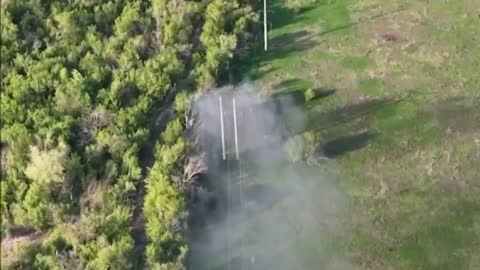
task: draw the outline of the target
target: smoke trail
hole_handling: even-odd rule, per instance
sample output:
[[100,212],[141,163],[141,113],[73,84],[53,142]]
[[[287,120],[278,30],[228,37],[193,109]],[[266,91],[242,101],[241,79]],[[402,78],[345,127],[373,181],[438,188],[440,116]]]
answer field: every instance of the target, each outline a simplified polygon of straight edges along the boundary
[[[346,200],[335,186],[334,177],[325,166],[312,168],[304,165],[288,163],[285,158],[284,149],[285,139],[303,130],[306,122],[306,115],[288,95],[274,98],[261,98],[251,84],[244,84],[237,87],[224,87],[211,92],[198,99],[194,106],[193,111],[199,121],[196,133],[201,149],[206,152],[209,165],[208,183],[204,183],[212,195],[202,203],[206,205],[199,216],[197,210],[203,208],[201,199],[195,209],[190,246],[189,269],[201,270],[206,269],[254,270],[283,269],[345,269],[349,267],[340,255],[342,247],[336,240],[342,229],[342,218],[346,212]],[[240,162],[235,159],[233,116],[232,100],[235,99],[238,119]],[[223,104],[227,160],[222,160],[219,99],[221,95]]]

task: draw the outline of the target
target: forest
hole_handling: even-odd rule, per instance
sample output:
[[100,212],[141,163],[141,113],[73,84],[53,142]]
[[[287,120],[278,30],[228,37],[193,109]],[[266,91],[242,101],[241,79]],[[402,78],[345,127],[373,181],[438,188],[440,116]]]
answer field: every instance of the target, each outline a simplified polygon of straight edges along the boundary
[[299,270],[480,269],[480,75],[480,0],[264,0],[0,0],[0,269],[16,269]]
[[2,269],[166,269],[173,270],[184,269],[188,248],[185,236],[188,200],[181,188],[186,153],[193,147],[185,137],[185,110],[191,97],[215,87],[218,81],[228,73],[229,64],[247,51],[255,38],[252,30],[256,27],[258,16],[250,0],[88,0],[66,1],[40,0],[10,0],[1,2],[1,207]]

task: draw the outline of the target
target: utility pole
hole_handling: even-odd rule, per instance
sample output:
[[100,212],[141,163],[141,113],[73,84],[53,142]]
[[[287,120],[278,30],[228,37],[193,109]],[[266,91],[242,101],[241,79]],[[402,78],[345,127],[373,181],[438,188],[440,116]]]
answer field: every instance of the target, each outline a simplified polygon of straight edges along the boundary
[[226,156],[225,141],[224,123],[223,114],[223,109],[222,98],[220,95],[219,100],[220,120],[221,130],[222,151],[222,154],[223,160],[226,160]]
[[237,121],[236,106],[236,101],[234,97],[233,100],[233,109],[234,131],[235,147],[236,155],[236,159],[239,160],[239,154],[238,137]]
[[264,32],[264,50],[267,51],[268,45],[267,28],[267,0],[264,0]]

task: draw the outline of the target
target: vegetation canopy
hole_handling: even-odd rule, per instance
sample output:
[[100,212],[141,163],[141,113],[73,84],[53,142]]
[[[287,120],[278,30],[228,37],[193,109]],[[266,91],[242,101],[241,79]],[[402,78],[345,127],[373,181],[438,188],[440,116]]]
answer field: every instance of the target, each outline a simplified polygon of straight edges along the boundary
[[191,1],[157,0],[60,1],[12,0],[1,2],[1,146],[2,156],[1,177],[2,251],[2,268],[43,269],[135,269],[145,266],[154,269],[183,269],[187,249],[183,227],[176,229],[175,222],[186,220],[188,213],[183,194],[173,179],[183,173],[181,166],[188,144],[183,138],[185,108],[190,94],[199,89],[214,87],[218,76],[236,56],[237,49],[248,46],[256,17],[248,1],[216,0]]

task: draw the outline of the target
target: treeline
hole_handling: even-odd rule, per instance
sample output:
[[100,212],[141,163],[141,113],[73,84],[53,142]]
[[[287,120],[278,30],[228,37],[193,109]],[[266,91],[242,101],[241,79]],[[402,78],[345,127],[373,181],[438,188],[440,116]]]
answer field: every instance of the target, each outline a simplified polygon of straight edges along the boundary
[[155,151],[155,163],[149,170],[144,208],[148,245],[146,251],[147,267],[154,269],[184,269],[183,260],[188,249],[184,237],[184,222],[188,214],[185,199],[175,180],[180,176],[188,143],[183,137],[185,105],[190,94],[197,89],[206,90],[214,86],[219,73],[227,67],[239,46],[245,46],[251,37],[249,31],[256,17],[246,0],[205,0],[201,1],[173,0],[116,0],[104,1],[90,0],[68,1],[8,0],[1,8],[2,41],[1,46],[1,178],[2,250],[14,242],[7,240],[21,235],[25,242],[11,254],[2,253],[2,267],[37,269],[131,269],[135,249],[131,229],[136,190],[142,178],[139,156],[140,150],[151,134],[151,125],[159,106],[168,107],[169,97],[179,92],[175,100],[175,116],[163,133]]

